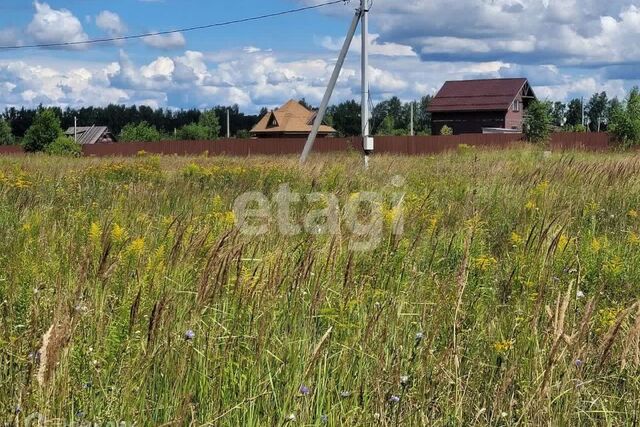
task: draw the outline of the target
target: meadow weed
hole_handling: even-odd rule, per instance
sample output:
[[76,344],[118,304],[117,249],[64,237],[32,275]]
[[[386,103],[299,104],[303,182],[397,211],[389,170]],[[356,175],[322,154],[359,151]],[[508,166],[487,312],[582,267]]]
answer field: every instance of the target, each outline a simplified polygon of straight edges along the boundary
[[[294,158],[182,158],[141,155],[130,159],[60,159],[42,156],[0,159],[0,424],[24,423],[37,418],[45,425],[94,424],[269,426],[282,425],[634,425],[640,405],[640,220],[640,158],[632,154],[542,154],[531,148],[496,151],[459,147],[457,151],[432,157],[373,157],[370,170],[364,171],[356,154],[317,155],[304,167]],[[281,216],[268,215],[259,221],[268,231],[258,235],[243,234],[234,202],[247,191],[264,194],[271,209],[284,187],[303,196],[286,214],[299,233],[280,233]],[[354,220],[380,231],[379,239],[365,251],[352,250]],[[326,225],[316,218],[305,226],[309,214],[324,209],[338,214],[332,233],[315,232]],[[382,195],[377,202],[362,204],[349,216],[348,203],[372,192]],[[375,214],[380,221],[365,223],[362,218]]]

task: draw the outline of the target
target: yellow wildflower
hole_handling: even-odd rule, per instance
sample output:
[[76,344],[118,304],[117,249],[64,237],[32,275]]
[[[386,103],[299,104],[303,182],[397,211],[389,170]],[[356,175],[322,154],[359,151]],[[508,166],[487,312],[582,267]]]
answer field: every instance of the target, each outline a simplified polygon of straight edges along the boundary
[[225,226],[230,226],[236,223],[236,217],[234,212],[233,211],[229,211],[225,213],[224,213],[222,217],[222,222],[223,222]]
[[605,331],[611,327],[615,322],[618,315],[622,310],[616,307],[609,307],[611,308],[602,309],[598,311],[597,322],[598,325],[597,330],[599,333]]
[[601,241],[596,238],[593,238],[590,244],[591,251],[595,253],[597,253],[601,251],[603,247],[603,245]]
[[564,252],[569,244],[570,243],[570,239],[564,234],[562,234],[558,239],[557,247],[559,251]]
[[113,228],[112,231],[112,239],[116,242],[122,242],[126,237],[126,232],[123,227],[122,227],[116,223]]
[[394,226],[398,220],[401,216],[403,212],[402,206],[397,206],[388,209],[386,208],[383,209],[384,221],[388,226]]
[[474,260],[476,268],[477,268],[482,271],[486,271],[488,270],[497,264],[497,260],[495,258],[491,257],[483,256],[478,257]]
[[24,223],[22,226],[22,230],[27,233],[31,231],[32,227],[30,223]]
[[92,242],[96,243],[100,241],[102,234],[102,230],[99,224],[95,222],[94,222],[90,225],[89,232],[89,237]]
[[139,256],[140,255],[144,252],[145,247],[145,243],[144,238],[140,237],[132,241],[128,248],[128,252],[131,254]]
[[547,190],[549,186],[549,181],[545,180],[536,186],[533,192],[536,194],[540,195],[544,194]]
[[524,241],[523,237],[516,232],[512,232],[511,234],[511,238],[510,239],[513,246],[520,246]]
[[525,208],[528,210],[532,210],[536,209],[537,206],[535,202],[531,200],[530,200],[525,204]]
[[221,195],[216,195],[213,199],[212,204],[212,208],[214,212],[218,212],[222,210],[223,208],[223,202],[221,197],[219,196]]
[[616,256],[604,262],[604,271],[614,276],[618,275],[623,272],[624,265],[620,257]]
[[639,214],[637,210],[633,209],[628,212],[628,216],[631,218],[638,218]]
[[640,237],[637,233],[633,232],[631,232],[628,240],[630,244],[636,245],[640,244]]
[[436,229],[439,223],[439,216],[437,215],[433,215],[429,220],[428,222],[429,224],[427,228],[427,230],[429,233],[433,233]]
[[514,344],[513,340],[506,340],[502,341],[494,342],[493,346],[494,350],[499,353],[505,353],[512,349]]

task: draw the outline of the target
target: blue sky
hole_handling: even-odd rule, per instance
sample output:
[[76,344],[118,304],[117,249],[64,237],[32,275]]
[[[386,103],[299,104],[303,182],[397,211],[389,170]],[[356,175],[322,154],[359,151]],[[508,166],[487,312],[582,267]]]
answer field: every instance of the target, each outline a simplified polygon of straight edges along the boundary
[[[357,1],[347,5],[340,4],[313,11],[251,23],[151,39],[78,48],[11,51],[0,51],[0,107],[43,104],[66,106],[143,103],[158,107],[187,108],[236,103],[248,113],[283,103],[288,99],[303,97],[318,104]],[[640,83],[640,0],[417,0],[374,0],[371,14],[372,51],[372,94],[375,101],[395,94],[407,100],[435,93],[446,79],[528,76],[540,97],[563,100],[603,90],[622,97],[629,88]],[[0,45],[12,45],[72,41],[186,27],[269,13],[319,3],[324,0],[122,0],[107,2],[95,0],[2,0],[0,7]],[[359,98],[358,43],[354,45],[333,100]]]

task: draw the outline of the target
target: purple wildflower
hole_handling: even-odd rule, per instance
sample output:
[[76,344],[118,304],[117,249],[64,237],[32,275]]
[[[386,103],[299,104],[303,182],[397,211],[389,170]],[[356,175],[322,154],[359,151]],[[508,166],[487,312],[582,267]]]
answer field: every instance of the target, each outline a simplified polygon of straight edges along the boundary
[[392,395],[389,399],[389,402],[393,404],[399,403],[401,398],[396,395]]
[[192,330],[190,329],[186,331],[184,335],[185,340],[188,341],[193,340],[195,337],[195,332]]
[[309,387],[305,386],[306,385],[301,385],[299,389],[300,394],[307,396],[310,392],[310,391]]
[[580,359],[576,359],[575,364],[576,367],[579,368],[583,367],[584,366],[584,362]]

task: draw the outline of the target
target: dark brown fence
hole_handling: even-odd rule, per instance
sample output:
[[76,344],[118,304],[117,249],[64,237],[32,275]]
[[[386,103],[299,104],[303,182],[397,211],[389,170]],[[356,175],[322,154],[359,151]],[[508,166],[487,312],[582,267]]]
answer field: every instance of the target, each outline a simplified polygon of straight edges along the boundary
[[[96,144],[83,147],[83,153],[88,156],[131,156],[141,152],[170,155],[200,155],[204,153],[212,155],[248,156],[255,155],[277,155],[298,154],[302,151],[305,141],[304,139],[284,139],[224,139],[213,141],[172,141],[125,143]],[[321,153],[340,151],[346,151],[350,149],[356,149],[356,139],[342,138],[328,138],[317,140],[314,146],[314,152]]]
[[14,154],[12,155],[19,154],[23,154],[24,152],[21,146],[10,145],[8,146],[0,146],[0,155],[5,155]]
[[600,133],[567,133],[564,132],[552,134],[550,144],[551,150],[576,150],[599,151],[605,151],[612,148],[611,136],[607,133],[602,132]]
[[[199,155],[206,154],[214,156],[225,155],[242,157],[256,155],[295,155],[300,154],[305,143],[305,139],[224,139],[213,141],[172,141],[83,145],[83,155],[101,157],[114,156],[134,156],[141,152],[168,155]],[[491,148],[506,148],[523,140],[523,134],[468,134],[453,136],[403,136],[375,137],[375,152],[383,154],[416,155],[435,154],[457,149],[461,145]],[[552,150],[573,150],[603,151],[610,148],[610,136],[606,133],[553,133],[550,143]],[[361,151],[360,138],[326,138],[317,140],[314,146],[313,153]],[[21,154],[23,149],[16,146],[0,146],[0,154]]]

